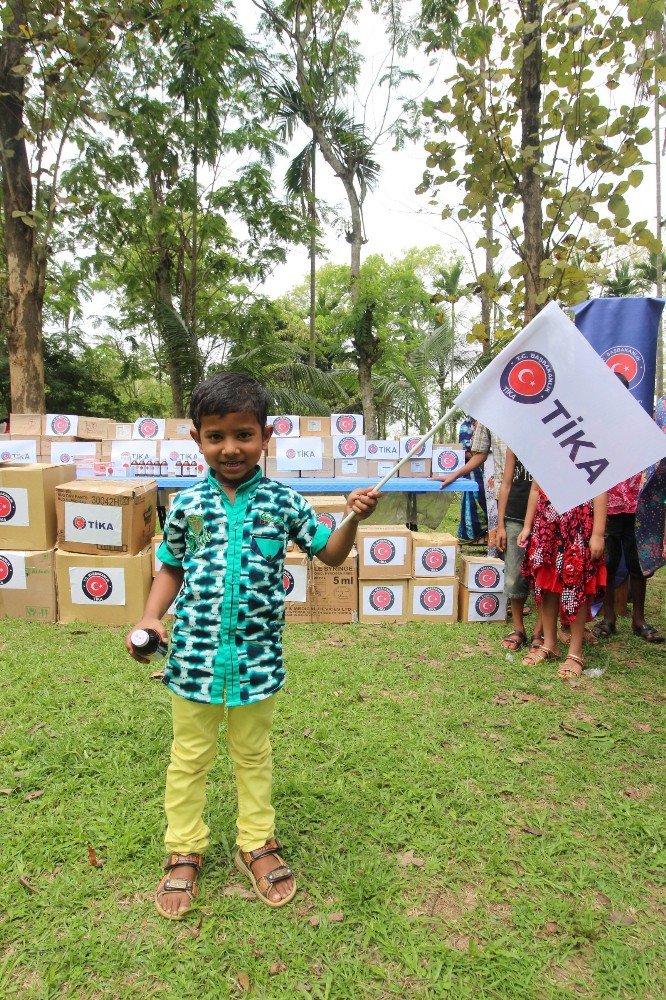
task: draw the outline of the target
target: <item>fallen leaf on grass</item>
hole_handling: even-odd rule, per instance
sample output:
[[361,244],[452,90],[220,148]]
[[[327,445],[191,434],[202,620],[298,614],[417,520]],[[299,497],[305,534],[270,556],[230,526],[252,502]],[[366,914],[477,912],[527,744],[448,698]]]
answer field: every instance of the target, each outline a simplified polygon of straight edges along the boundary
[[622,792],[625,796],[635,800],[641,799],[641,795],[638,789],[634,788],[627,788]]
[[307,727],[305,731],[303,733],[303,737],[307,738],[311,736],[312,730],[310,727]]
[[0,789],[0,795],[8,795],[12,794],[14,790],[9,788],[5,789]]
[[314,915],[309,918],[308,923],[313,927],[319,927],[321,920],[320,916]]
[[632,926],[635,922],[635,918],[627,913],[622,913],[619,911],[611,911],[609,914],[609,920],[622,926]]
[[46,722],[41,722],[39,723],[38,723],[30,729],[28,730],[28,734],[33,734],[35,733],[46,726]]
[[29,893],[34,894],[36,891],[35,887],[32,884],[28,876],[19,876],[18,880],[20,885],[28,891]]
[[344,913],[341,911],[329,914],[328,918],[330,922],[344,922]]
[[90,865],[98,869],[103,867],[105,863],[103,859],[98,858],[94,848],[90,845],[88,845],[88,854]]
[[240,972],[237,976],[238,981],[239,985],[244,992],[249,992],[251,987],[250,986],[250,979],[249,975],[245,972]]
[[89,634],[89,630],[75,630],[69,633],[71,635],[85,635]]
[[610,908],[612,904],[610,898],[605,894],[597,890],[596,895],[597,901],[601,903],[604,907]]
[[196,926],[192,928],[190,932],[192,937],[196,937],[200,936],[203,922],[204,916],[205,915],[201,914],[198,921]]
[[44,794],[44,790],[37,790],[32,792],[28,793],[24,796],[24,801],[29,801],[34,800],[40,798]]
[[524,757],[517,756],[507,758],[509,761],[515,764],[521,765],[527,763],[527,761]]
[[154,672],[150,674],[150,679],[157,679],[161,680],[164,676],[164,672],[163,670],[159,670]]
[[543,831],[535,827],[527,826],[523,826],[519,829],[523,832],[537,837],[543,836]]
[[276,962],[272,964],[269,970],[269,975],[273,976],[277,975],[282,972],[287,971],[288,967],[286,964],[280,961],[276,961]]
[[416,857],[413,850],[410,850],[400,855],[399,854],[397,859],[399,864],[404,867],[414,866],[420,868],[424,867],[425,863],[424,858]]
[[652,727],[648,724],[637,722],[632,721],[632,725],[638,730],[642,732],[648,733],[652,731]]
[[244,899],[250,900],[254,900],[257,898],[253,892],[240,885],[228,885],[222,888],[222,895],[227,897],[238,896]]
[[546,921],[544,928],[545,934],[554,934],[558,932],[558,926],[557,922],[553,921]]
[[524,692],[519,692],[518,695],[520,701],[525,703],[538,701],[539,697],[535,694]]

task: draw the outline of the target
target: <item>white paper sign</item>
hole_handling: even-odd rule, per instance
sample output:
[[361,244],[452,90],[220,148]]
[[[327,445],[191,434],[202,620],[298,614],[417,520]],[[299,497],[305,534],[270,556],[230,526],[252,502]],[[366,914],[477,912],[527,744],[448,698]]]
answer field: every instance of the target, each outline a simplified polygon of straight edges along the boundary
[[321,437],[310,437],[302,438],[277,438],[276,443],[276,462],[278,471],[288,471],[292,470],[313,471],[321,470],[323,463],[323,445]]
[[467,616],[468,620],[473,622],[500,620],[504,621],[506,617],[506,596],[502,593],[493,593],[489,592],[481,593],[471,592],[468,597],[469,603]]
[[468,590],[481,592],[482,591],[502,592],[504,588],[504,566],[502,562],[475,563],[465,562],[463,583]]
[[0,554],[0,588],[9,590],[16,589],[24,590],[27,589],[25,558],[25,553],[17,551],[2,551]]
[[132,464],[132,460],[148,457],[152,459],[157,459],[157,441],[111,441],[111,464],[128,467]]
[[134,423],[132,433],[132,440],[140,439],[150,441],[164,438],[165,430],[165,419],[148,417],[139,417]]
[[412,613],[421,616],[427,615],[432,617],[449,616],[453,613],[455,597],[455,589],[453,584],[444,586],[429,584],[419,584],[414,586],[413,593]]
[[427,546],[415,545],[415,577],[440,576],[455,576],[455,566],[456,546],[452,544],[448,546],[439,545],[433,546]]
[[434,446],[432,460],[433,464],[433,473],[445,475],[453,472],[465,464],[465,455],[463,449],[454,448],[446,446]]
[[378,461],[376,471],[378,476],[382,478],[390,473],[397,463],[393,461]]
[[29,527],[29,516],[28,489],[19,487],[0,487],[0,525],[10,525],[16,527]]
[[46,414],[46,427],[45,436],[76,436],[78,432],[78,415],[53,414]]
[[388,534],[384,536],[370,537],[363,537],[363,553],[365,565],[390,566],[405,565],[407,539],[404,535],[392,536]]
[[[202,453],[192,438],[186,439],[166,439],[159,442],[159,456],[162,461],[166,461],[168,468],[167,475],[201,475],[205,469],[205,464]],[[187,474],[183,469],[183,463],[188,467]],[[197,471],[189,470],[195,466]]]
[[347,435],[337,435],[333,437],[333,450],[334,458],[338,459],[365,458],[365,436],[361,434],[349,434]]
[[0,447],[0,460],[24,464],[37,463],[37,450],[36,441],[28,439],[22,440],[16,440],[4,441]]
[[283,581],[285,593],[285,601],[291,603],[305,603],[307,598],[307,566],[302,565],[286,564],[283,569]]
[[[405,457],[418,442],[420,439],[420,435],[411,435],[400,438],[400,458]],[[425,459],[432,458],[433,447],[432,438],[422,445],[416,453],[412,456],[412,460],[417,459]]]
[[275,415],[268,417],[268,423],[273,426],[273,436],[277,438],[280,437],[289,437],[291,438],[300,436],[300,417],[297,415]]
[[64,505],[65,511],[64,516],[65,520],[64,529],[65,540],[69,542],[81,542],[105,545],[118,546],[122,545],[122,507],[103,506],[96,504],[90,504],[66,501]]
[[397,440],[372,440],[368,439],[366,442],[366,457],[370,459],[394,459],[396,462],[400,457],[400,442]]
[[96,448],[97,442],[93,441],[73,442],[66,442],[60,443],[56,441],[51,442],[51,462],[58,464],[74,464],[80,459],[89,459],[93,462],[96,458]]
[[402,615],[405,587],[405,582],[395,583],[390,581],[382,582],[363,583],[361,588],[362,594],[362,612],[367,615],[371,615],[379,617],[384,616],[388,617]]
[[70,597],[72,604],[83,605],[98,604],[102,606],[125,606],[125,571],[121,568],[107,568],[103,570],[91,565],[84,567],[69,567]]
[[347,476],[353,476],[358,474],[358,459],[341,459],[341,474]]
[[363,435],[364,424],[363,419],[363,415],[359,414],[341,413],[335,413],[331,415],[331,435],[341,435],[354,434]]

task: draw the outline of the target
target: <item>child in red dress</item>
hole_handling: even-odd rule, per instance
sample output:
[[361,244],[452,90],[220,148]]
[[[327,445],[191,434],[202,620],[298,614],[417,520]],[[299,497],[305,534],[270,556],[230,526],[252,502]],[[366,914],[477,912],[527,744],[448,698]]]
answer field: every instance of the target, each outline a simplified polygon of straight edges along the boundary
[[535,665],[554,658],[558,654],[557,637],[558,610],[563,625],[571,628],[571,640],[568,654],[559,669],[558,676],[565,680],[581,676],[585,663],[581,654],[589,599],[605,587],[606,575],[604,560],[604,535],[606,516],[606,493],[563,514],[558,514],[537,483],[533,481],[523,528],[517,539],[518,545],[527,548],[522,572],[533,581],[537,605],[541,608],[544,637],[543,645],[531,651],[523,660],[524,665]]

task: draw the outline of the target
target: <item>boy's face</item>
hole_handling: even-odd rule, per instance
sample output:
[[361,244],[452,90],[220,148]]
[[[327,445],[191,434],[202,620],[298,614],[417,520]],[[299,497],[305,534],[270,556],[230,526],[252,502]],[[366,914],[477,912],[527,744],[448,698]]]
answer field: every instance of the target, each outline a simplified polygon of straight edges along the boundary
[[218,480],[232,486],[238,485],[250,478],[260,458],[263,449],[272,435],[272,427],[262,427],[254,414],[234,411],[221,416],[215,415],[203,416],[199,430],[193,429],[190,434],[199,445],[206,461]]

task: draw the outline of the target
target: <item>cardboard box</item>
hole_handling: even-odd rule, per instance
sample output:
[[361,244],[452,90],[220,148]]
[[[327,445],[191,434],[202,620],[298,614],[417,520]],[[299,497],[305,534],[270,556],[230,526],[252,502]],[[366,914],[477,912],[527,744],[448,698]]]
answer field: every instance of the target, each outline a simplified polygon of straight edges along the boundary
[[54,414],[47,414],[43,417],[41,434],[46,437],[76,437],[79,419],[78,415]]
[[502,559],[479,556],[464,555],[462,559],[460,577],[461,582],[469,591],[484,592],[504,592],[504,563]]
[[149,545],[155,532],[157,496],[157,486],[154,480],[117,481],[113,480],[82,479],[56,489],[56,508],[58,527],[58,545],[63,551],[92,554],[109,552],[134,556]]
[[159,475],[178,476],[196,476],[203,475],[206,465],[199,447],[193,439],[188,437],[187,439],[165,439],[158,442],[158,451],[161,467]]
[[400,525],[371,525],[365,526],[361,524],[357,533],[357,544],[359,556],[359,578],[364,579],[384,579],[407,578],[411,576],[412,564],[412,533],[407,527]]
[[165,435],[165,419],[161,418],[147,417],[139,417],[134,422],[131,435],[133,440],[154,441],[164,439]]
[[334,463],[335,473],[335,478],[348,479],[367,479],[368,475],[367,462],[365,458],[352,458],[348,459],[335,459]]
[[159,571],[162,565],[161,561],[157,558],[157,552],[163,540],[163,533],[154,534],[151,544],[152,559],[151,560],[151,568],[152,576],[155,577]]
[[461,584],[459,589],[458,608],[458,619],[463,622],[476,622],[505,621],[507,600],[503,593],[485,591],[481,592],[471,591]]
[[150,546],[135,555],[95,555],[68,552],[58,549],[56,553],[56,575],[58,592],[59,620],[63,622],[82,621],[108,625],[132,625],[141,617],[152,583]]
[[51,439],[49,446],[49,462],[56,464],[71,465],[75,467],[84,463],[88,464],[92,461],[101,461],[101,442],[93,441],[64,441]]
[[[321,437],[295,438],[284,437],[269,441],[269,448],[268,455],[275,459],[278,472],[294,470],[304,472],[317,471],[322,469],[325,455],[325,446],[324,441]],[[326,457],[333,458],[332,454]]]
[[349,623],[358,621],[358,575],[356,550],[352,550],[345,562],[336,567],[328,567],[315,558],[313,562],[314,594],[312,604],[312,621],[320,623]]
[[127,470],[129,474],[139,474],[142,467],[144,471],[140,474],[145,474],[145,462],[147,458],[152,462],[157,459],[157,441],[122,441],[110,441],[110,464],[118,468]]
[[55,622],[57,618],[57,608],[54,563],[54,549],[43,551],[18,551],[8,550],[0,551],[0,616],[25,619],[43,622]]
[[276,459],[269,456],[266,459],[265,475],[269,478],[281,480],[300,479],[300,471],[294,470],[278,470]]
[[273,437],[289,437],[291,438],[300,436],[300,417],[297,415],[273,415],[268,417],[268,423],[273,426]]
[[458,581],[452,577],[436,577],[430,580],[414,579],[409,581],[408,594],[408,612],[410,620],[419,621],[431,620],[439,622],[453,622],[457,620],[457,611]]
[[[421,435],[409,435],[400,438],[400,458],[405,457],[418,442]],[[432,459],[433,449],[432,438],[422,445],[412,458],[416,459]]]
[[55,499],[56,488],[74,479],[74,470],[65,466],[46,464],[36,464],[16,465],[8,464],[0,467],[0,547],[15,550],[45,551],[54,547],[56,541],[57,527]]
[[131,440],[133,432],[134,423],[124,422],[119,422],[109,421],[107,427],[107,440]]
[[344,517],[346,506],[346,498],[340,495],[330,496],[309,495],[303,498],[310,503],[315,512],[319,522],[334,530]]
[[172,440],[185,440],[191,438],[191,432],[194,428],[192,421],[188,418],[182,417],[180,418],[167,418],[165,424],[165,439]]
[[383,459],[376,460],[366,459],[367,475],[369,479],[375,479],[379,480],[389,473],[397,464],[397,461],[394,461]]
[[300,549],[294,549],[286,553],[283,575],[283,579],[285,591],[285,620],[289,622],[311,622],[313,609],[312,600],[313,594],[312,579],[311,575],[313,571],[310,561]]
[[42,435],[42,431],[43,415],[32,413],[10,413],[9,429],[12,434],[28,438]]
[[81,440],[103,441],[108,437],[110,421],[106,418],[93,417],[87,416],[78,416],[78,428],[75,435]]
[[363,415],[359,414],[345,413],[335,413],[331,415],[331,433],[333,436],[338,435],[345,435],[352,434],[363,435],[364,427],[364,420]]
[[409,580],[405,579],[359,579],[359,623],[376,624],[386,622],[401,623],[409,620],[408,609],[408,594]]
[[334,459],[361,458],[365,458],[365,437],[361,434],[349,434],[347,435],[334,435],[332,439],[332,451]]
[[446,475],[455,471],[465,464],[465,453],[464,449],[452,444],[453,445],[438,445],[433,447],[432,464],[432,468],[433,474],[442,475]]
[[452,534],[440,532],[436,533],[412,532],[412,545],[413,551],[412,574],[415,578],[454,577],[456,573],[456,560],[458,549],[458,541]]
[[366,439],[366,458],[376,460],[390,460],[396,462],[400,459],[400,444],[398,440],[373,439]]
[[42,452],[40,437],[32,438],[17,438],[13,435],[10,435],[10,439],[3,441],[0,451],[0,459],[4,462],[10,462],[13,464],[34,464],[38,463]]
[[331,437],[331,420],[330,416],[325,417],[315,416],[300,416],[300,437]]
[[430,478],[431,474],[431,459],[420,458],[408,460],[398,471],[398,478]]
[[302,472],[302,478],[327,479],[333,479],[335,476],[335,460],[331,457],[324,457],[322,460],[322,465],[320,469],[307,471]]

